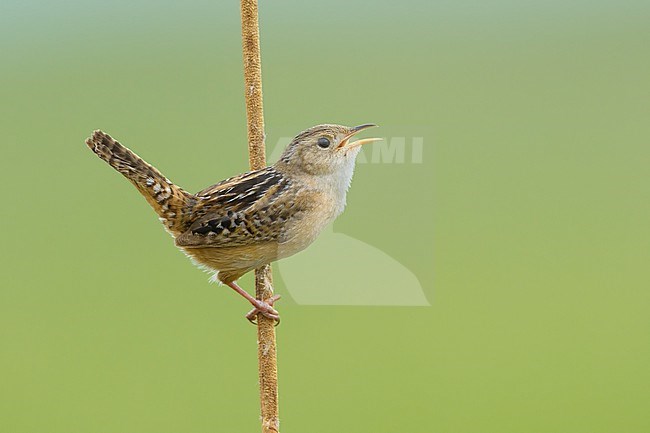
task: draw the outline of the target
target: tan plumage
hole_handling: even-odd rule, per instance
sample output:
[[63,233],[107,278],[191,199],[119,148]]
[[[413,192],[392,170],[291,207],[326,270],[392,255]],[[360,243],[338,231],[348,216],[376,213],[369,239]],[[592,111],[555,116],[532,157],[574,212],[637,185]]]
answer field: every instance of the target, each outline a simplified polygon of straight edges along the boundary
[[258,312],[277,319],[277,312],[269,305],[255,300],[236,284],[236,280],[244,274],[260,266],[296,253],[312,243],[324,227],[344,210],[346,193],[352,177],[355,158],[361,145],[377,139],[365,139],[350,143],[348,138],[373,124],[351,128],[337,125],[319,125],[303,132],[294,138],[276,164],[227,179],[192,195],[175,185],[134,153],[101,131],[96,131],[85,142],[92,151],[131,181],[153,208],[177,245],[198,264],[215,272],[218,280],[230,286],[251,301],[256,308],[246,317],[253,318]]

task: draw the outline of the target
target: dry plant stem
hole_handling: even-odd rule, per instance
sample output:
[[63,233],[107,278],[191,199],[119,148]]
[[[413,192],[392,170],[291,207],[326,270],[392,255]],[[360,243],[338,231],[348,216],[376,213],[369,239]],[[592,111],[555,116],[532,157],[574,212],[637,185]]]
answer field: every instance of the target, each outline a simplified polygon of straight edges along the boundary
[[248,125],[248,139],[250,166],[252,170],[264,168],[266,164],[265,157],[263,107],[260,50],[258,19],[258,11],[257,0],[241,0],[242,33],[246,109]]
[[[250,169],[262,169],[266,165],[265,156],[264,129],[260,50],[257,0],[241,0],[242,36],[248,139]],[[257,320],[258,342],[258,361],[261,405],[262,433],[279,433],[277,366],[277,360],[275,326],[275,321],[258,314]],[[256,299],[265,300],[273,296],[271,269],[268,265],[255,270],[255,283]]]
[[[275,325],[275,321],[258,313],[258,359],[262,428],[262,433],[274,433],[279,432],[278,403],[277,360]],[[273,294],[272,287],[271,269],[270,264],[255,270],[256,292],[258,299],[267,299]]]

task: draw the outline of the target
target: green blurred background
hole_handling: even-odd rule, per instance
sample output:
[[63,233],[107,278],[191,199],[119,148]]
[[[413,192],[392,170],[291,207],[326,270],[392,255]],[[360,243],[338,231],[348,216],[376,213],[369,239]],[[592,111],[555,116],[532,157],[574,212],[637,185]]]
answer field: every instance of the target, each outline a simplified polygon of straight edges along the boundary
[[[650,431],[650,319],[650,238],[649,3],[645,1],[348,1],[294,2],[278,0],[261,4],[265,108],[270,144],[319,122],[379,123],[382,135],[424,136],[422,164],[360,164],[345,212],[334,229],[384,251],[417,276],[431,307],[343,307],[298,305],[277,277],[283,323],[278,329],[282,432],[495,432],[638,433]],[[0,10],[0,113],[3,246],[0,251],[0,431],[10,433],[259,431],[255,331],[242,317],[248,306],[227,290],[213,285],[177,251],[142,198],[125,180],[91,154],[82,142],[97,127],[109,132],[192,192],[247,168],[238,1],[3,1]],[[345,285],[347,275],[331,268],[331,285]],[[313,267],[329,266],[319,258]]]

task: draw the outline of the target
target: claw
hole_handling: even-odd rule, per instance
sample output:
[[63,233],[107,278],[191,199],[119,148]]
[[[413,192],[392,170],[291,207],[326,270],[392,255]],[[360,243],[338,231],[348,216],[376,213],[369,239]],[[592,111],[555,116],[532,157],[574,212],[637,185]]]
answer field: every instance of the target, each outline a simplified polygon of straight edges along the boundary
[[251,311],[247,313],[245,317],[253,324],[257,324],[257,317],[259,313],[266,317],[275,321],[275,327],[280,323],[280,317],[278,311],[273,308],[273,304],[282,296],[278,295],[275,295],[264,301],[256,300],[254,307]]
[[273,304],[282,296],[278,295],[274,295],[264,301],[259,300],[250,295],[250,294],[237,285],[238,284],[234,281],[224,283],[234,290],[250,302],[254,308],[245,316],[251,323],[256,324],[256,319],[259,313],[268,318],[275,320],[277,325],[280,321],[279,312],[273,308]]

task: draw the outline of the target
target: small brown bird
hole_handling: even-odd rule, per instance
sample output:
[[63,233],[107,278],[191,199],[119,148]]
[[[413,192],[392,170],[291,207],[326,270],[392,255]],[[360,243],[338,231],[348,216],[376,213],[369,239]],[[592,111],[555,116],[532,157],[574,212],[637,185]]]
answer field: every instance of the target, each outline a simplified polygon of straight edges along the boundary
[[191,194],[174,184],[153,167],[104,132],[97,130],[85,142],[92,151],[131,181],[157,213],[166,230],[174,237],[176,245],[200,267],[215,272],[213,278],[229,286],[248,300],[254,307],[246,316],[251,322],[260,314],[279,321],[279,314],[273,307],[278,295],[264,301],[257,300],[238,285],[236,281],[247,272],[276,260],[295,254],[311,244],[325,226],[336,218],[344,209],[357,155],[361,145],[379,140],[372,138],[349,141],[356,133],[377,125],[369,124],[351,127],[323,123],[297,135],[286,148],[278,162],[262,169],[248,172],[222,181],[195,194]]

